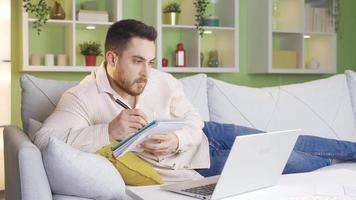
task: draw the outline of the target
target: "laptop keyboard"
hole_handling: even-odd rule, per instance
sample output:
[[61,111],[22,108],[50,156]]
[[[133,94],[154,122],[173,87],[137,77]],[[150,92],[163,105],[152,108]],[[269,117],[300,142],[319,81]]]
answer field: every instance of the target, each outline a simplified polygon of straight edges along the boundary
[[182,191],[196,194],[205,196],[212,195],[213,192],[216,185],[216,183],[212,183],[214,184],[210,184],[197,187],[190,188],[182,190]]

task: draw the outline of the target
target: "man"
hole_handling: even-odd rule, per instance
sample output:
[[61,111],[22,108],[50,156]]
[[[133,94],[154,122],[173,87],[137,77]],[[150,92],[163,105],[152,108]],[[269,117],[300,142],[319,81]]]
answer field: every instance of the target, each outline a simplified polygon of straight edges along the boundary
[[[160,174],[165,181],[179,181],[195,179],[205,176],[210,176],[220,174],[230,150],[236,136],[242,134],[252,134],[262,132],[257,130],[234,125],[220,124],[213,122],[202,122],[194,109],[185,96],[180,82],[168,74],[152,69],[155,59],[155,46],[156,32],[154,28],[134,20],[123,20],[113,24],[108,31],[105,43],[105,61],[101,67],[83,80],[80,84],[64,93],[53,114],[46,120],[41,128],[32,139],[42,149],[47,143],[49,136],[54,136],[77,148],[86,151],[93,152],[110,143],[110,140],[121,140],[141,128],[150,120],[148,115],[153,112],[160,118],[172,118],[177,117],[184,118],[187,123],[183,129],[169,134],[154,134],[138,147],[145,151],[135,153],[152,165]],[[352,143],[307,136],[300,136],[284,171],[286,173],[309,171],[325,166],[330,165],[333,159],[346,160],[356,160],[356,145]]]

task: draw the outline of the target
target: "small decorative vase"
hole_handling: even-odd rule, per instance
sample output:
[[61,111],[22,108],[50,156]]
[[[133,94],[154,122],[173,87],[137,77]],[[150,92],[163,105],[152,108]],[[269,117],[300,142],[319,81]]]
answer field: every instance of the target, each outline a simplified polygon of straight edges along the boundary
[[320,61],[315,58],[311,58],[307,67],[310,69],[319,69],[320,67]]
[[67,63],[66,59],[67,61],[66,54],[58,54],[57,57],[57,65],[60,66],[66,66],[67,64]]
[[45,66],[54,66],[54,54],[45,54]]
[[218,67],[219,65],[219,63],[218,52],[215,50],[211,51],[209,53],[208,67]]
[[167,67],[169,62],[167,58],[162,58],[162,67]]
[[94,55],[86,55],[85,58],[86,66],[96,66],[96,56]]
[[179,13],[174,12],[170,12],[168,13],[164,13],[165,19],[165,23],[168,24],[173,25],[177,25],[178,23]]
[[200,66],[203,67],[204,60],[204,56],[203,52],[200,52]]
[[36,66],[40,65],[40,55],[38,54],[31,54],[30,61],[30,65],[36,65]]
[[53,19],[61,19],[61,20],[65,19],[65,12],[63,8],[60,3],[59,4],[56,0],[54,4],[54,5],[50,12],[50,18]]

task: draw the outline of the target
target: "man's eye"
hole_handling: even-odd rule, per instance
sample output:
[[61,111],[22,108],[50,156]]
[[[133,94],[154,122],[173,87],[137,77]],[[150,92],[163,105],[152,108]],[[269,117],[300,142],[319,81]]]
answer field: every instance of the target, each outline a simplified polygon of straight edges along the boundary
[[152,66],[156,63],[153,61],[148,63],[150,64],[148,65]]
[[134,63],[138,64],[143,62],[140,60],[134,60]]

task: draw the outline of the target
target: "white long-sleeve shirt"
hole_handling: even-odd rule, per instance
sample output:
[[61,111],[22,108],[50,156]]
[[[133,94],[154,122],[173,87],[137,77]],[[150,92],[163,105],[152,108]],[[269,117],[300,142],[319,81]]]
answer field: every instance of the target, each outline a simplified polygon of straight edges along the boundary
[[[39,131],[30,137],[38,147],[44,148],[48,141],[49,136],[54,136],[62,140],[68,144],[81,150],[89,152],[94,152],[104,146],[110,144],[109,138],[108,127],[109,122],[124,109],[114,101],[119,99],[127,104],[124,99],[115,92],[110,86],[104,66],[102,65],[97,71],[93,72],[81,81],[80,84],[70,89],[63,94],[54,112],[47,118]],[[152,164],[155,169],[159,172],[165,181],[177,181],[194,179],[202,177],[192,169],[201,168],[208,168],[210,164],[208,140],[202,130],[203,123],[199,115],[187,99],[184,93],[183,87],[179,81],[169,74],[152,69],[146,87],[141,95],[137,98],[136,108],[141,109],[145,112],[154,112],[157,118],[173,118],[177,117],[184,118],[187,122],[183,129],[175,132],[179,140],[178,153],[157,157],[145,152],[136,153],[142,158]]]

